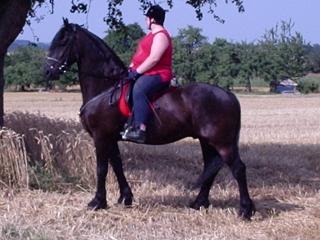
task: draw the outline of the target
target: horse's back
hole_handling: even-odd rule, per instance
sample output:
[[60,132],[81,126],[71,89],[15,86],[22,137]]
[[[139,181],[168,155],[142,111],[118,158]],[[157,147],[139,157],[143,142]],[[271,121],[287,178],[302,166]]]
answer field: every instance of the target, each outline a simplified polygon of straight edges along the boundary
[[[219,87],[213,85],[200,83],[193,83],[178,88],[174,91],[171,91],[159,99],[155,104],[159,106],[157,112],[158,116],[153,117],[150,126],[153,137],[158,136],[162,139],[173,141],[185,137],[190,136],[196,138],[209,138],[215,136],[223,137],[226,133],[236,139],[240,126],[240,106],[238,101],[234,94]],[[153,139],[159,139],[157,137]]]
[[190,84],[185,86],[182,91],[182,94],[186,100],[191,106],[193,108],[202,108],[205,110],[213,110],[214,113],[222,113],[229,110],[229,109],[233,111],[237,110],[240,106],[238,101],[234,94],[231,92],[217,86],[203,83],[196,83],[194,84]]
[[178,115],[182,114],[184,117],[193,118],[197,118],[197,120],[202,120],[198,117],[206,118],[211,117],[216,118],[219,116],[232,117],[240,117],[240,105],[238,100],[235,95],[231,92],[223,89],[217,86],[203,83],[193,83],[195,84],[190,84],[180,87],[175,91],[167,93],[164,97],[160,99],[160,105],[167,109],[173,110],[180,113]]

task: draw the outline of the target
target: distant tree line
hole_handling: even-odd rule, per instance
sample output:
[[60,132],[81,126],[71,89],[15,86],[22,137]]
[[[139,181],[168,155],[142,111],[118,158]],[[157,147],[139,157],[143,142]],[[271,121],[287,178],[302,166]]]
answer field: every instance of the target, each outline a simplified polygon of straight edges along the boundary
[[71,71],[69,71],[63,75],[61,77],[57,82],[52,83],[45,80],[44,76],[43,67],[45,63],[46,50],[38,47],[34,44],[28,44],[28,45],[19,47],[12,51],[8,53],[5,59],[4,75],[6,80],[6,89],[14,91],[22,91],[33,90],[41,88],[49,88],[56,87],[60,89],[65,89],[67,86],[77,84],[76,66],[72,66]]
[[[250,92],[254,82],[259,81],[269,85],[272,81],[279,81],[286,78],[298,79],[310,72],[320,73],[320,45],[306,43],[301,34],[293,31],[293,22],[282,22],[264,34],[259,41],[250,43],[244,42],[232,42],[219,38],[210,43],[206,37],[202,35],[202,29],[190,26],[179,30],[178,35],[173,37],[174,47],[174,70],[175,76],[179,83],[184,84],[192,82],[203,82],[220,85],[225,88],[231,89],[235,86],[243,86]],[[31,87],[35,88],[47,86],[41,71],[45,56],[45,51],[32,45],[19,48],[7,55],[5,62],[5,76],[7,89],[24,90]],[[138,41],[145,33],[138,24],[132,24],[117,30],[109,30],[104,40],[128,66]],[[62,88],[77,83],[76,68],[54,83]],[[312,91],[319,91],[319,83],[312,83]],[[300,81],[301,89],[306,86]]]

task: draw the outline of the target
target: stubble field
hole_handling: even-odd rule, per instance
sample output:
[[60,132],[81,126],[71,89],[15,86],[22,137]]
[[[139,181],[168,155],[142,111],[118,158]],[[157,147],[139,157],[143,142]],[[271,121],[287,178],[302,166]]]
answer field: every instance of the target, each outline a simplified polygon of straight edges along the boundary
[[[250,223],[237,218],[239,199],[237,186],[226,166],[219,174],[212,188],[210,198],[212,205],[207,209],[196,211],[188,208],[189,203],[195,198],[198,190],[191,190],[191,186],[196,180],[202,168],[201,152],[196,140],[188,139],[164,146],[143,146],[121,142],[121,150],[126,175],[135,197],[133,207],[129,208],[115,204],[118,196],[118,188],[111,168],[108,177],[108,209],[96,212],[87,210],[86,205],[94,195],[94,151],[91,140],[81,129],[78,122],[78,112],[81,102],[80,93],[5,93],[5,100],[7,126],[20,134],[24,134],[29,158],[41,144],[38,158],[45,162],[44,166],[51,175],[44,186],[38,175],[38,191],[30,187],[13,187],[0,181],[0,239],[171,239],[319,239],[320,231],[320,97],[316,95],[274,96],[238,95],[242,108],[242,127],[240,141],[240,154],[247,167],[249,190],[258,210]],[[67,173],[68,179],[62,178],[59,169],[64,169]],[[25,181],[31,182],[32,172],[28,171]],[[36,138],[37,142],[30,144],[29,138]],[[28,136],[28,131],[36,132],[36,135]],[[12,113],[15,111],[21,111],[29,113]]]

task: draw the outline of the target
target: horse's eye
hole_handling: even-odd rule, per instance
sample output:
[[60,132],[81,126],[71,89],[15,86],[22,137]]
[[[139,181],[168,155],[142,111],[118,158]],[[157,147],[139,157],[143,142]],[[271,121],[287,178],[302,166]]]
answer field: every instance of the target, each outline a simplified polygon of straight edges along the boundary
[[67,45],[68,41],[68,38],[64,36],[63,37],[62,36],[58,42],[58,46],[62,47],[63,46]]
[[59,37],[59,41],[58,41],[60,46],[62,46],[66,44],[67,44],[69,37],[66,33],[68,32],[64,31],[63,31],[61,35]]

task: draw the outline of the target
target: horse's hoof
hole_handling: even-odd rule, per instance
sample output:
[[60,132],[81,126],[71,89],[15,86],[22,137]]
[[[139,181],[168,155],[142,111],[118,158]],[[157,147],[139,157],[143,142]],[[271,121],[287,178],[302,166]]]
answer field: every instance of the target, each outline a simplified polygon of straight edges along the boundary
[[89,210],[93,210],[95,211],[100,209],[104,209],[107,208],[107,203],[105,199],[104,200],[100,200],[96,198],[93,198],[88,204],[88,208]]
[[242,219],[250,221],[252,216],[255,214],[256,210],[254,205],[252,201],[248,204],[242,204],[240,207],[239,213],[239,217],[243,218]]
[[118,204],[120,204],[124,203],[125,206],[131,206],[133,201],[133,195],[131,194],[126,195],[122,194],[119,198],[118,200]]
[[210,205],[210,203],[208,199],[204,199],[206,200],[197,200],[190,204],[190,208],[197,210],[200,210],[201,207],[208,208]]

